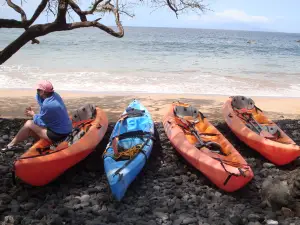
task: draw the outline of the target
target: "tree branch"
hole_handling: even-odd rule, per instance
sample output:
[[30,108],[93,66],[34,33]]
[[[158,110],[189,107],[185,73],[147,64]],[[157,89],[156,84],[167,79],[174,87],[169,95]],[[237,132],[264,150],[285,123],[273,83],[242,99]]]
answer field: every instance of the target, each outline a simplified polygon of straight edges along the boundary
[[26,15],[23,9],[17,5],[15,4],[10,0],[6,0],[8,5],[9,6],[14,9],[14,10],[20,14],[21,14],[21,18],[24,23],[25,21],[26,23],[27,19]]
[[95,2],[91,8],[90,10],[86,11],[82,11],[78,5],[72,0],[69,0],[69,4],[74,11],[80,18],[80,19],[82,22],[87,21],[86,15],[93,14],[94,12],[98,6],[103,0],[99,0],[95,1]]
[[[95,10],[96,10],[98,6],[103,0],[99,0],[95,1],[95,2],[90,10],[86,11],[81,12],[85,15],[92,14],[93,14]],[[110,0],[109,1],[104,4],[106,4],[110,2]]]
[[[26,19],[26,15],[24,11],[21,8],[10,1],[9,1],[11,5],[12,3],[14,7],[12,7],[15,11],[21,14],[22,20],[23,21],[20,21],[12,19],[0,19],[0,28],[25,28],[30,26],[38,17],[45,8],[49,0],[42,0],[30,20],[28,20]],[[22,11],[22,13],[21,13],[15,9],[18,8]]]
[[79,16],[81,21],[87,21],[86,15],[82,12],[80,8],[73,0],[69,0],[69,4],[74,11],[75,12],[76,12],[78,16]]
[[17,20],[11,19],[0,19],[0,28],[23,28],[25,27],[23,22]]
[[178,10],[176,6],[174,7],[170,1],[171,0],[167,0],[167,4],[172,11],[174,11],[175,14],[177,18],[178,16],[177,10],[178,12]]
[[49,0],[42,0],[40,4],[38,6],[31,18],[27,23],[27,26],[29,26],[33,24],[33,23],[39,16],[46,7]]
[[[27,24],[28,23],[26,14],[22,8],[15,4],[10,0],[6,0],[9,7],[10,6],[12,8],[21,15],[22,22],[25,24]],[[32,39],[32,44],[36,44],[35,43],[39,44],[40,42],[36,39]],[[25,25],[25,30],[27,30],[29,25]]]
[[57,16],[55,22],[57,23],[66,24],[66,16],[68,4],[68,0],[59,0],[58,5],[58,11]]

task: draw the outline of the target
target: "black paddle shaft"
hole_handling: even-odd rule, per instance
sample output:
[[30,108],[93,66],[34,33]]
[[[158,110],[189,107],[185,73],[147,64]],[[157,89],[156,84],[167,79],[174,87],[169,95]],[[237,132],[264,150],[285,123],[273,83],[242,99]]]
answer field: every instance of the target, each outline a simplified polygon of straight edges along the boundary
[[195,137],[196,137],[200,144],[201,145],[205,145],[205,144],[200,137],[200,136],[196,130],[194,126],[194,124],[191,124],[192,129],[190,129],[191,131],[191,133],[193,133]]

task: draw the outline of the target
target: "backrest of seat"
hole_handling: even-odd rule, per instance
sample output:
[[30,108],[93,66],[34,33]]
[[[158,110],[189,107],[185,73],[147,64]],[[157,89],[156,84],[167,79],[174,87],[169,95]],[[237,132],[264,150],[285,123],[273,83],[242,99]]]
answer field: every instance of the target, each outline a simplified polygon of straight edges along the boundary
[[254,101],[250,98],[248,98],[244,96],[235,96],[233,97],[232,98],[232,107],[236,109],[243,109],[250,110],[254,108],[255,106],[255,105]]
[[199,115],[199,113],[198,109],[190,105],[190,106],[187,107],[183,106],[175,106],[174,111],[175,115],[180,118],[190,117],[194,119],[195,120],[197,120]]
[[127,117],[139,117],[144,115],[145,114],[145,110],[141,110],[134,108],[129,107],[126,109],[126,113]]
[[93,119],[96,115],[96,109],[95,105],[90,104],[88,103],[77,109],[73,111],[72,116],[72,121],[74,122],[78,122],[84,120]]
[[275,125],[270,125],[266,126],[263,126],[263,128],[267,130],[269,133],[273,135],[280,134],[280,132],[277,126]]

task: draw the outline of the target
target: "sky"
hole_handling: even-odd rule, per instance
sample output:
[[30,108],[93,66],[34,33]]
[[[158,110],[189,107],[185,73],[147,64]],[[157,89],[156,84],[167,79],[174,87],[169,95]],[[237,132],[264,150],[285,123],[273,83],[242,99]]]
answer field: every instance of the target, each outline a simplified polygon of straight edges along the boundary
[[[132,8],[131,12],[134,12],[135,16],[134,19],[124,15],[121,16],[122,24],[125,26],[162,27],[198,28],[215,29],[244,30],[282,32],[295,33],[300,33],[300,16],[299,12],[300,6],[300,0],[212,0],[202,0],[204,4],[208,5],[210,10],[199,15],[193,12],[182,14],[177,18],[174,13],[168,7],[161,7],[155,10],[147,3]],[[7,6],[4,0],[0,0],[0,18],[7,18],[18,19],[21,17]],[[27,3],[24,3],[24,9],[30,18],[35,8],[40,1],[38,0],[27,0]],[[114,25],[113,17],[108,15],[103,18],[100,22],[110,26]],[[91,1],[85,0],[80,0],[79,2],[83,9],[87,9]],[[47,22],[46,14],[43,14],[35,23],[43,23]],[[19,3],[21,0],[15,0],[14,3]],[[90,16],[90,20],[98,16]],[[74,20],[78,20],[78,16],[74,16]],[[134,3],[134,0],[129,1]],[[52,21],[50,16],[49,20]],[[124,2],[127,0],[121,0]]]

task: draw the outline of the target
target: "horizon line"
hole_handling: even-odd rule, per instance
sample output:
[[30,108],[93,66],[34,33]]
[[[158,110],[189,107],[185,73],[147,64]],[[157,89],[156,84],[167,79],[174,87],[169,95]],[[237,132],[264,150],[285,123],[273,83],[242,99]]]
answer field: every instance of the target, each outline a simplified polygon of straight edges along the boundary
[[[132,25],[123,25],[124,29],[125,27],[134,28],[156,28],[173,29],[185,29],[202,30],[212,30],[229,31],[236,31],[251,32],[255,32],[272,33],[277,33],[294,34],[300,34],[300,32],[291,32],[271,30],[256,30],[236,29],[217,28],[210,28],[192,27],[175,27],[169,26],[171,27],[161,26],[150,26]],[[115,25],[107,25],[105,26],[114,27],[118,27]],[[92,27],[87,27],[90,28],[94,28]]]

